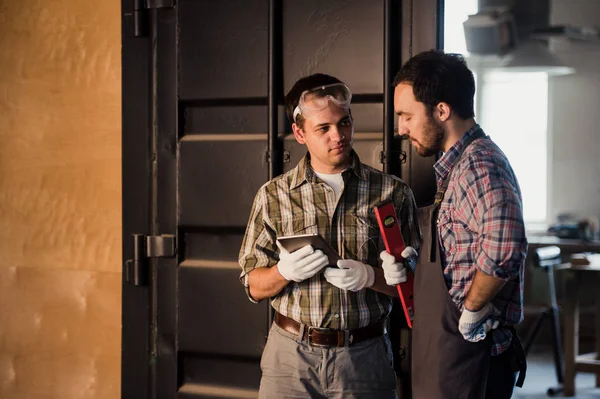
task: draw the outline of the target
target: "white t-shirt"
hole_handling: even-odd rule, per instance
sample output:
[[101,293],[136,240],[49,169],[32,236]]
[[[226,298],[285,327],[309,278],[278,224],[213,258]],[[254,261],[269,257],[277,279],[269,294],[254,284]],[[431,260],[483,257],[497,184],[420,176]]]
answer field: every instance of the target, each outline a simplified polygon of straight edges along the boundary
[[335,193],[336,199],[340,199],[339,198],[344,187],[343,177],[341,173],[333,174],[327,174],[321,173],[314,171],[315,175],[317,176],[331,187],[332,187]]

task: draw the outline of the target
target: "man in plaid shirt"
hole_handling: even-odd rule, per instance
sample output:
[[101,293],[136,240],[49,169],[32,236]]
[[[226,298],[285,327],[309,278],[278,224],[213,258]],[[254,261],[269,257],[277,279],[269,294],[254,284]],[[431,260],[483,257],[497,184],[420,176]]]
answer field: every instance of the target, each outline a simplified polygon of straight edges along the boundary
[[[383,245],[373,207],[386,199],[393,202],[407,245],[418,248],[419,240],[414,197],[407,185],[397,177],[385,174],[362,163],[352,148],[354,131],[350,108],[351,92],[345,84],[332,76],[316,74],[298,80],[285,98],[285,106],[296,140],[307,147],[308,153],[295,168],[263,185],[256,195],[239,256],[242,272],[240,278],[251,301],[256,302],[270,297],[275,316],[261,361],[262,375],[259,398],[311,397],[360,397],[395,398],[396,382],[389,339],[387,333],[387,319],[392,307],[392,296],[397,296],[397,290],[387,284],[378,260]],[[322,251],[309,245],[290,253],[278,244],[277,237],[318,232],[337,252],[341,258],[336,265],[328,265],[328,258]],[[401,270],[404,266],[393,259],[382,263],[390,270]],[[415,249],[407,248],[406,256]]]
[[[413,389],[429,399],[437,397],[449,398],[484,397],[483,388],[486,398],[509,398],[513,391],[517,363],[524,366],[524,355],[513,326],[523,320],[523,275],[527,246],[522,211],[522,201],[519,185],[507,158],[474,120],[473,101],[475,88],[473,76],[461,56],[437,51],[430,51],[416,55],[404,65],[395,78],[395,110],[399,117],[398,132],[410,139],[420,156],[431,156],[444,152],[434,166],[438,189],[435,204],[430,207],[430,221],[428,226],[421,225],[421,231],[433,231],[432,253],[421,252],[416,270],[415,295],[415,324],[413,332]],[[468,366],[464,359],[480,356],[481,362]],[[432,287],[439,274],[440,300]],[[429,350],[439,342],[444,342],[444,350]],[[422,251],[426,250],[427,239],[424,235]],[[436,267],[435,253],[439,250],[440,257]],[[459,362],[462,376],[456,375]],[[415,382],[416,375],[427,379]],[[445,303],[449,293],[452,305]],[[481,392],[470,396],[466,392]]]

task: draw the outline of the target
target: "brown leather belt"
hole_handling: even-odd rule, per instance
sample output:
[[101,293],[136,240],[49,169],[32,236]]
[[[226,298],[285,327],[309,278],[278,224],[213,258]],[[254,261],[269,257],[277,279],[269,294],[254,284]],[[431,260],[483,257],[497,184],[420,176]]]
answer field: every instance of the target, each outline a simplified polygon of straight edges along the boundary
[[[385,320],[381,320],[368,326],[352,330],[337,330],[325,328],[320,328],[304,325],[304,329],[303,340],[314,346],[331,346],[344,347],[347,339],[349,346],[363,341],[384,335],[386,332]],[[277,312],[276,311],[274,320],[277,325],[284,330],[298,336],[300,332],[300,323]]]

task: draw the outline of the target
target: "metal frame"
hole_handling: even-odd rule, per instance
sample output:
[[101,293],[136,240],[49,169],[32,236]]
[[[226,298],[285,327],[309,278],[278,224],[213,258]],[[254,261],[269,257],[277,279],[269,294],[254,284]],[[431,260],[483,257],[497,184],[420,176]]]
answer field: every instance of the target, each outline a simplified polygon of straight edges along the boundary
[[[278,124],[278,105],[283,102],[283,46],[282,42],[283,32],[282,21],[283,17],[282,6],[282,0],[269,0],[268,56],[268,144],[269,180],[281,174],[283,170],[283,142],[279,139]],[[270,305],[267,311],[267,326],[266,331],[269,331],[273,321],[274,313]]]
[[[175,308],[176,294],[176,258],[153,258],[148,261],[150,285],[135,286],[126,282],[127,272],[125,260],[134,258],[134,234],[153,235],[176,233],[176,190],[177,94],[176,70],[177,62],[175,10],[168,8],[141,9],[138,1],[122,0],[122,70],[123,92],[122,97],[123,119],[122,147],[123,233],[122,350],[121,393],[123,398],[138,397],[143,398],[172,396],[177,388],[176,374],[177,370],[175,341],[176,315],[171,311]],[[143,19],[149,16],[150,24]]]
[[395,76],[400,67],[400,54],[398,54],[398,49],[402,41],[402,31],[399,24],[402,20],[402,8],[400,2],[393,0],[384,0],[384,80],[383,89],[384,93],[383,140],[383,168],[384,172],[394,174],[400,174],[400,167],[399,158],[392,155],[395,151],[394,146],[394,127],[396,116],[394,109],[394,88],[392,84]]
[[[400,58],[403,63],[417,53],[435,48],[440,49],[443,45],[443,10],[444,0],[402,0],[400,14],[401,26],[399,27],[401,48]],[[438,157],[424,158],[418,155],[408,140],[402,140],[401,147],[406,154],[406,161],[402,163],[400,176],[411,188],[415,196],[417,206],[423,206],[433,201],[436,190],[436,184],[433,166]],[[399,348],[396,349],[403,362],[402,367],[396,367],[397,372],[401,373],[399,388],[401,398],[410,398],[412,393],[410,384],[402,384],[406,379],[410,379],[410,367],[412,352],[410,348],[411,336],[412,331],[407,328],[395,333],[399,335],[393,338],[398,342]],[[384,107],[387,119],[389,118],[390,106],[393,113],[393,95],[386,94]],[[386,53],[392,41],[386,30]],[[386,13],[392,14],[390,6],[386,1]],[[385,78],[389,79],[391,71],[386,69]],[[384,139],[390,137],[386,129]],[[386,57],[386,62],[394,62]],[[387,24],[389,16],[385,16]],[[393,310],[397,312],[397,305]],[[386,83],[385,89],[389,89]],[[391,106],[388,101],[392,101]]]
[[[148,232],[150,223],[150,208],[148,200],[151,187],[149,134],[150,124],[149,112],[150,98],[150,51],[148,38],[134,36],[142,33],[134,19],[140,19],[141,10],[134,10],[134,3],[122,0],[122,79],[123,83],[122,98],[122,188],[123,260],[134,258],[133,234]],[[150,346],[150,289],[146,286],[134,286],[126,282],[127,271],[124,267],[122,287],[122,321],[121,396],[125,398],[137,397],[146,398],[150,396],[149,350]],[[149,143],[141,147],[140,143]]]
[[[152,68],[152,118],[153,122],[152,137],[152,162],[155,186],[153,188],[152,205],[154,209],[151,233],[155,235],[166,234],[175,234],[178,243],[177,226],[177,146],[179,125],[178,104],[178,85],[177,74],[178,66],[177,29],[177,17],[175,8],[157,8],[149,10],[151,18]],[[177,374],[177,350],[176,345],[177,315],[175,311],[177,307],[177,258],[157,258],[152,260],[152,289],[151,364],[151,395],[160,398],[171,397],[178,387]]]
[[558,385],[547,388],[547,396],[553,396],[564,392],[564,378],[565,366],[563,350],[563,343],[560,325],[560,309],[558,303],[556,294],[555,273],[555,268],[562,263],[561,252],[560,248],[556,246],[549,246],[535,249],[533,259],[534,266],[542,268],[546,272],[548,279],[548,306],[541,310],[534,322],[532,327],[523,343],[523,350],[526,357],[541,330],[542,324],[546,319],[551,324],[552,334],[553,353],[554,367]]
[[[402,46],[401,59],[405,60],[422,51],[439,48],[443,45],[443,0],[402,0]],[[406,161],[402,164],[401,171],[402,178],[411,188],[415,196],[417,206],[422,206],[432,202],[436,191],[436,183],[432,165],[437,161],[435,156],[424,158],[419,156],[407,140],[403,140],[402,147],[407,154]]]

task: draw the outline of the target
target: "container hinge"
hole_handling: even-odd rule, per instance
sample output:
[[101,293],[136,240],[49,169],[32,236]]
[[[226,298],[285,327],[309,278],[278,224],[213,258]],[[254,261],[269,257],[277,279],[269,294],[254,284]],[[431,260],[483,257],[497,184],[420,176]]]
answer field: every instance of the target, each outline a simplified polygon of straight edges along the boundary
[[[290,153],[289,151],[285,150],[283,152],[283,158],[282,160],[284,164],[287,163],[289,163],[291,158]],[[265,154],[265,160],[267,163],[271,163],[272,161],[272,159],[271,152],[267,150]]]
[[171,235],[149,236],[141,234],[132,234],[133,244],[133,259],[126,260],[124,270],[126,282],[135,286],[144,286],[149,284],[149,269],[148,258],[172,257],[175,256],[175,236]]
[[[401,164],[405,164],[407,160],[407,155],[406,151],[401,150],[398,154],[398,159],[400,163]],[[383,164],[387,163],[387,157],[385,151],[380,151],[379,158],[380,163]]]

